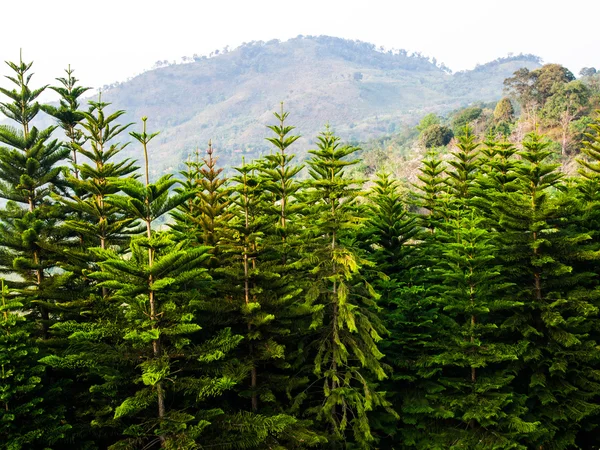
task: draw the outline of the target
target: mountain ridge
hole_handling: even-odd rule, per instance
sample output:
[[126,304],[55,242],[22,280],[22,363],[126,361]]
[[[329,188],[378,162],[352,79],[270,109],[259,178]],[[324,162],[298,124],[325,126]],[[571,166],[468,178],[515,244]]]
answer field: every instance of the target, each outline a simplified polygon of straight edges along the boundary
[[[540,66],[540,58],[533,55],[520,55],[497,59],[470,70],[452,73],[442,64],[420,54],[397,50],[382,51],[373,44],[326,36],[300,36],[286,41],[277,40],[252,42],[211,57],[195,57],[191,62],[152,69],[122,83],[117,83],[102,93],[103,100],[111,102],[114,108],[127,110],[124,122],[138,122],[142,116],[148,116],[149,129],[162,131],[153,144],[154,173],[178,169],[192,151],[212,140],[224,165],[238,165],[242,154],[251,159],[269,151],[269,144],[263,139],[270,134],[265,125],[273,123],[272,112],[278,109],[282,100],[290,114],[290,122],[303,137],[294,147],[302,159],[320,130],[329,122],[343,140],[359,142],[391,133],[400,125],[414,123],[427,112],[444,113],[476,101],[492,101],[501,98],[503,80],[520,67],[534,68]],[[134,148],[128,148],[129,156],[136,156]]]

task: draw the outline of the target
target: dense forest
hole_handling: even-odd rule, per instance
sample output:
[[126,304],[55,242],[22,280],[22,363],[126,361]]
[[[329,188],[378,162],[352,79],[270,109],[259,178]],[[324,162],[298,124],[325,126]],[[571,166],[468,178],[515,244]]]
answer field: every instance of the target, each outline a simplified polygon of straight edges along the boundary
[[[192,155],[181,172],[152,177],[154,132],[151,117],[131,125],[101,97],[82,105],[85,89],[69,69],[52,89],[62,98],[57,106],[37,103],[45,87],[33,88],[31,63],[12,63],[0,110],[12,123],[0,126],[0,226],[1,313],[0,318],[0,449],[539,449],[600,449],[600,116],[592,114],[596,93],[559,65],[519,71],[506,81],[508,98],[499,101],[487,123],[479,119],[486,108],[455,113],[449,126],[436,116],[425,117],[417,130],[424,153],[413,184],[382,170],[370,176],[357,146],[344,143],[326,126],[303,164],[292,153],[298,137],[282,104],[267,129],[271,152],[258,160],[243,161],[226,176],[212,144]],[[45,113],[57,124],[38,128],[35,121]],[[570,126],[585,114],[578,136]],[[122,157],[125,147],[139,155],[136,159]],[[572,160],[578,167],[570,172],[560,163]]]

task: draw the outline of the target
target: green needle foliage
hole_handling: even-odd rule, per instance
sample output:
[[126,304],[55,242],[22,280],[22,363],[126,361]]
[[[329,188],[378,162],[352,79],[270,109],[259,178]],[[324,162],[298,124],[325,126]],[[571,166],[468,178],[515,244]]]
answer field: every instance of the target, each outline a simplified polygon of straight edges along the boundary
[[230,221],[232,217],[231,209],[230,190],[226,187],[227,179],[222,175],[223,169],[217,167],[217,159],[214,155],[213,142],[209,142],[205,157],[200,162],[198,152],[196,152],[196,160],[186,162],[187,170],[180,173],[186,178],[178,189],[179,192],[191,192],[195,193],[171,215],[175,220],[171,227],[180,239],[184,239],[193,244],[205,245],[213,247],[212,253],[219,252],[223,239],[227,235]]
[[431,296],[426,299],[441,313],[436,322],[436,338],[429,346],[430,355],[424,355],[418,360],[419,373],[436,385],[428,388],[427,403],[430,409],[427,415],[432,418],[432,426],[423,432],[418,448],[487,448],[491,449],[528,448],[522,444],[523,436],[534,431],[539,422],[531,423],[524,419],[527,410],[525,406],[526,396],[514,393],[511,384],[516,377],[511,365],[519,359],[526,347],[525,341],[511,342],[511,337],[500,325],[503,318],[517,310],[522,304],[504,295],[511,284],[504,281],[494,260],[497,251],[492,234],[481,227],[483,219],[477,218],[473,211],[458,209],[454,216],[436,232],[439,260],[435,269],[438,284],[431,287]]
[[240,358],[248,368],[248,389],[241,392],[242,397],[249,396],[248,405],[252,411],[278,411],[281,406],[277,404],[276,391],[286,391],[286,378],[278,375],[290,366],[285,358],[285,347],[281,340],[290,333],[289,308],[289,297],[280,297],[281,288],[277,284],[280,276],[264,258],[265,248],[263,241],[268,224],[261,184],[262,180],[258,172],[259,165],[244,165],[236,170],[239,174],[231,179],[235,182],[234,212],[235,216],[231,223],[233,234],[227,250],[231,265],[224,270],[228,280],[235,289],[232,293],[236,305],[240,313],[239,333],[246,336],[241,351]]
[[60,95],[59,107],[51,105],[39,105],[44,112],[58,120],[58,122],[68,140],[66,144],[71,150],[72,174],[77,180],[79,177],[79,171],[77,167],[77,156],[78,148],[84,143],[85,137],[82,131],[78,126],[85,116],[80,109],[79,98],[92,88],[77,86],[78,79],[73,76],[74,71],[69,66],[65,71],[67,76],[56,79],[60,82],[60,86],[52,86],[49,88]]
[[109,204],[106,198],[119,192],[118,179],[135,178],[134,173],[138,168],[131,159],[115,160],[127,145],[118,143],[114,140],[132,124],[120,125],[115,121],[126,112],[121,110],[107,115],[105,110],[110,104],[100,101],[89,101],[90,107],[87,112],[81,113],[82,119],[83,136],[88,145],[84,147],[78,143],[73,144],[76,152],[84,156],[88,161],[76,167],[76,175],[69,180],[76,194],[70,199],[63,200],[64,204],[78,215],[66,222],[66,226],[78,234],[83,248],[95,247],[114,248],[128,243],[129,234],[140,231],[135,228],[135,219],[127,216],[116,207]]
[[[402,411],[401,405],[407,396],[408,380],[415,381],[414,367],[416,359],[423,351],[422,347],[427,335],[427,325],[434,317],[431,312],[422,309],[420,298],[424,293],[419,274],[421,263],[417,243],[422,231],[418,225],[417,217],[407,211],[407,205],[399,190],[399,183],[391,178],[389,174],[380,173],[370,193],[367,208],[368,216],[364,232],[358,236],[367,248],[369,259],[375,263],[376,270],[371,273],[370,281],[381,296],[378,304],[382,307],[384,323],[389,332],[381,344],[381,348],[385,355],[384,361],[393,368],[389,379],[382,383],[387,392],[386,396],[397,408],[402,418],[408,420],[409,411]],[[377,415],[377,426],[380,437],[379,446],[392,448],[395,442],[400,442],[405,439],[398,436],[399,426],[395,417],[386,413]]]
[[313,316],[307,349],[313,356],[313,384],[320,386],[319,391],[307,399],[311,404],[307,411],[325,424],[334,441],[343,442],[352,439],[360,448],[369,448],[375,440],[369,424],[369,413],[379,407],[388,408],[390,414],[394,414],[382,392],[378,391],[375,383],[386,378],[385,370],[380,361],[383,355],[378,348],[378,343],[387,332],[376,315],[378,295],[361,272],[371,264],[359,254],[351,239],[361,222],[355,211],[355,203],[359,193],[360,182],[345,176],[345,169],[357,161],[346,159],[356,152],[359,148],[341,144],[338,138],[327,130],[318,137],[318,149],[310,152],[313,156],[308,162],[311,179],[310,186],[305,194],[307,203],[311,205],[310,222],[306,224],[307,232],[311,286],[306,295],[312,305]]
[[59,141],[50,139],[55,126],[40,130],[30,124],[41,109],[36,100],[46,87],[31,90],[29,85],[32,75],[28,73],[32,64],[21,61],[17,63],[7,63],[14,75],[6,77],[16,86],[11,90],[0,88],[0,92],[11,100],[0,104],[0,111],[18,126],[0,125],[0,197],[10,201],[0,213],[0,245],[3,249],[0,253],[0,266],[3,272],[17,274],[19,279],[13,283],[14,288],[19,288],[25,308],[36,310],[43,335],[47,337],[47,330],[50,324],[50,309],[60,295],[61,277],[55,272],[51,273],[57,265],[56,245],[65,235],[59,225],[62,213],[58,204],[50,198],[50,193],[63,191],[65,184],[61,176],[62,168],[58,165],[69,155],[69,150],[63,147]]
[[551,155],[547,141],[533,133],[523,143],[523,150],[517,153],[523,161],[515,167],[515,190],[502,196],[496,204],[501,214],[500,226],[505,230],[499,237],[504,248],[503,257],[506,279],[514,285],[511,296],[525,305],[504,323],[525,345],[525,351],[516,366],[518,376],[514,386],[515,392],[527,396],[528,420],[542,424],[528,439],[528,445],[551,449],[572,448],[580,422],[598,410],[598,404],[592,401],[598,386],[597,366],[599,354],[596,343],[590,336],[597,313],[597,291],[588,288],[588,280],[595,276],[585,271],[574,271],[570,262],[590,257],[586,253],[586,245],[591,236],[567,225],[570,199],[559,194],[564,189],[563,176],[557,169],[558,165],[545,162]]
[[35,448],[44,448],[55,443],[63,437],[70,427],[62,421],[63,408],[47,407],[56,401],[60,393],[60,387],[49,384],[44,385],[45,367],[38,362],[40,349],[30,337],[34,334],[33,323],[22,313],[24,305],[9,290],[3,279],[1,283],[0,327],[0,449],[17,450]]
[[[189,249],[182,243],[177,244],[168,232],[157,232],[152,229],[152,222],[176,208],[190,197],[190,192],[171,195],[168,190],[177,182],[168,175],[162,177],[154,183],[149,183],[149,162],[147,145],[158,133],[146,133],[146,118],[143,118],[143,132],[130,134],[143,145],[145,161],[145,183],[129,178],[120,180],[119,188],[125,195],[110,194],[105,201],[134,220],[142,220],[146,226],[146,235],[134,238],[130,245],[130,253],[125,257],[111,250],[98,249],[100,271],[93,274],[100,286],[113,291],[112,299],[122,305],[125,323],[122,331],[123,347],[139,369],[139,378],[130,381],[140,385],[114,409],[114,419],[121,421],[124,435],[129,437],[113,445],[114,449],[136,446],[175,448],[198,448],[199,435],[210,423],[209,419],[223,413],[219,409],[211,408],[193,415],[186,409],[198,402],[221,393],[235,385],[235,377],[225,374],[211,378],[201,371],[202,365],[211,366],[239,343],[239,338],[232,336],[228,329],[223,329],[210,339],[197,346],[193,339],[201,329],[195,319],[196,310],[194,303],[201,299],[203,289],[210,278],[202,263],[208,256],[208,247],[200,246]],[[177,397],[188,407],[168,408],[168,402]]]
[[76,377],[69,389],[76,400],[77,407],[69,419],[73,426],[71,447],[87,448],[94,442],[98,444],[106,442],[105,437],[113,434],[89,425],[97,416],[90,404],[98,405],[107,402],[91,391],[99,390],[100,383],[110,375],[115,377],[115,366],[127,373],[127,367],[115,356],[114,347],[121,343],[122,309],[116,299],[110,297],[108,288],[99,288],[89,274],[98,270],[97,259],[91,249],[98,247],[102,249],[112,249],[119,253],[128,250],[130,237],[145,230],[136,225],[137,221],[106,201],[108,197],[119,192],[116,180],[134,176],[133,172],[137,169],[129,159],[114,161],[125,146],[115,141],[118,135],[130,126],[115,123],[124,112],[120,111],[107,115],[104,110],[110,105],[101,101],[95,102],[91,101],[89,111],[81,113],[82,142],[86,141],[85,147],[76,142],[72,144],[77,153],[84,156],[83,164],[75,166],[75,171],[68,179],[73,189],[69,196],[59,198],[68,214],[64,223],[65,228],[71,231],[75,237],[77,244],[64,252],[69,260],[60,267],[70,273],[69,291],[76,293],[76,300],[60,303],[64,319],[52,326],[53,335],[63,337],[65,348],[60,352],[44,358],[44,362],[67,376],[77,367]]
[[452,169],[447,172],[450,191],[456,198],[467,198],[472,196],[472,192],[479,165],[479,143],[469,127],[465,126],[463,133],[459,136],[456,150],[451,153],[453,157],[448,163]]

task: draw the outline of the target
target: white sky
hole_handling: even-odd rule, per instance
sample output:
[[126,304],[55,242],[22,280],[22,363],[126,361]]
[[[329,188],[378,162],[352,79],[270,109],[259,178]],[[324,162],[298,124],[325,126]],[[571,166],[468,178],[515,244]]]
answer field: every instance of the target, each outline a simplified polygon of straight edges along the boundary
[[[29,0],[25,2],[7,0],[3,1],[0,22],[0,60],[18,60],[19,48],[23,48],[25,61],[34,61],[35,78],[31,84],[52,83],[69,63],[83,84],[94,87],[125,79],[151,67],[158,60],[173,60],[196,53],[205,54],[228,45],[232,48],[253,40],[287,39],[299,35],[328,35],[365,41],[388,48],[402,48],[436,58],[455,71],[469,68],[512,53],[532,53],[542,57],[544,61],[561,63],[577,74],[584,65],[600,68],[600,34],[596,21],[600,14],[600,0],[453,0],[235,0],[170,0],[166,1],[146,0]],[[2,68],[0,74],[8,75],[8,68]],[[7,87],[7,83],[0,80],[0,85]]]

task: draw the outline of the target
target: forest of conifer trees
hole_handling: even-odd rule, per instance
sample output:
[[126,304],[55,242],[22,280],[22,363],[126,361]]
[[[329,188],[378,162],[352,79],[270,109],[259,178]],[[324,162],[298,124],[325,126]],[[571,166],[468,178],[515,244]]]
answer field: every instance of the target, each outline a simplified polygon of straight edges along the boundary
[[[0,88],[0,110],[12,124],[0,126],[0,266],[1,275],[0,336],[0,449],[49,449],[533,449],[600,449],[600,118],[591,123],[580,154],[578,176],[568,177],[554,161],[547,138],[533,132],[517,143],[492,136],[482,141],[466,126],[446,159],[431,149],[422,161],[417,184],[407,185],[383,172],[370,184],[354,176],[358,148],[344,143],[326,126],[304,164],[294,157],[295,130],[282,106],[266,133],[273,152],[255,161],[243,161],[226,177],[211,143],[188,160],[185,170],[151,179],[153,119],[143,117],[140,124],[119,123],[124,111],[116,111],[100,98],[81,104],[85,92],[69,68],[53,89],[61,98],[56,106],[37,103],[45,87],[33,88],[31,63],[10,63],[9,87]],[[138,160],[123,159],[120,155],[130,138],[139,153]],[[57,125],[41,129],[33,125],[39,114],[51,115]]]

